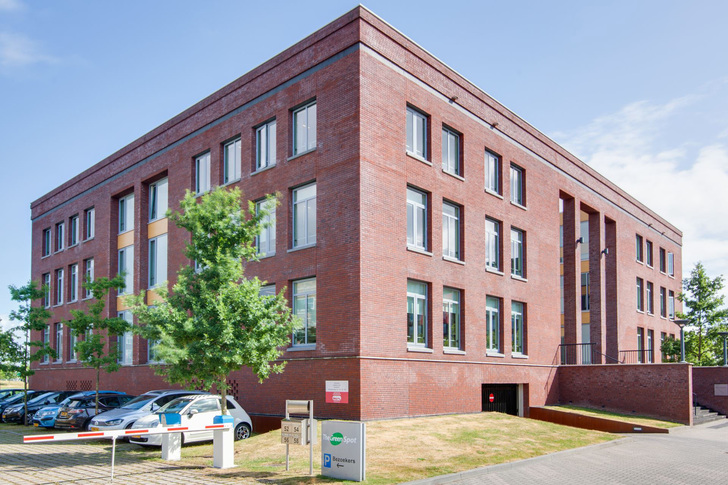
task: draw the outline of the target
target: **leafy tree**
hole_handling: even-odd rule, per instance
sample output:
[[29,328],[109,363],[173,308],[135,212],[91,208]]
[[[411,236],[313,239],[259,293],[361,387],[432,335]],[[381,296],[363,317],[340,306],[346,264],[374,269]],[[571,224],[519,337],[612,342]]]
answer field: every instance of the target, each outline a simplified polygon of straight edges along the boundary
[[133,313],[138,316],[140,325],[134,329],[148,340],[155,342],[155,352],[165,364],[156,368],[168,381],[188,388],[200,384],[208,391],[214,384],[222,397],[222,413],[226,414],[227,375],[247,365],[261,382],[272,374],[282,372],[285,363],[272,364],[283,352],[278,348],[289,344],[293,325],[293,317],[282,292],[274,296],[260,296],[261,281],[257,278],[244,278],[244,262],[256,260],[255,237],[259,234],[266,211],[256,212],[254,203],[249,202],[247,211],[241,208],[241,190],[219,188],[197,199],[189,190],[181,203],[181,212],[172,214],[171,218],[177,226],[190,232],[190,241],[185,250],[186,257],[196,262],[196,266],[184,266],[177,272],[177,282],[170,293],[164,288],[157,291],[162,300],[149,308],[144,301],[144,292],[130,299]]
[[680,340],[672,337],[667,336],[661,345],[661,352],[664,353],[668,361],[673,362],[679,361],[681,354],[681,347]]
[[108,294],[111,289],[119,289],[124,287],[124,279],[122,275],[118,275],[114,278],[110,279],[103,277],[84,283],[84,287],[92,293],[93,301],[87,306],[87,311],[75,309],[70,311],[74,318],[65,323],[71,330],[73,335],[77,337],[76,345],[71,351],[77,352],[79,361],[96,370],[95,387],[96,391],[95,400],[97,415],[98,409],[100,372],[103,368],[108,373],[115,372],[120,368],[118,347],[111,344],[111,338],[120,336],[131,329],[131,325],[123,318],[106,316],[105,307]]
[[686,353],[690,356],[689,360],[698,365],[713,365],[716,361],[716,356],[713,348],[717,343],[716,327],[728,316],[728,309],[724,308],[724,297],[720,293],[724,284],[723,275],[710,279],[702,263],[698,262],[691,272],[690,277],[683,280],[684,291],[677,296],[688,308],[687,313],[679,313],[677,318],[683,318],[689,321],[690,330],[684,333],[691,335],[686,336]]

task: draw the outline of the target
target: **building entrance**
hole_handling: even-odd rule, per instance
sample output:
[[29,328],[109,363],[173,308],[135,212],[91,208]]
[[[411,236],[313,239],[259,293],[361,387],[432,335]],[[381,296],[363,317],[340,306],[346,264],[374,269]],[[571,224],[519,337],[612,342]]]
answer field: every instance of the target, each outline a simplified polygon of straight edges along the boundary
[[500,412],[512,415],[518,416],[518,384],[482,384],[482,412]]

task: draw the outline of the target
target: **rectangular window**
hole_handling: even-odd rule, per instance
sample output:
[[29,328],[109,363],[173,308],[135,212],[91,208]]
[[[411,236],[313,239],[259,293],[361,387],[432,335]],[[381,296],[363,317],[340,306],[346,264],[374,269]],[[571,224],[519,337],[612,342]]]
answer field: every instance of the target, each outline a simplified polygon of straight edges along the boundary
[[[90,283],[94,281],[94,259],[88,259],[84,261],[85,283]],[[93,296],[91,291],[84,287],[84,298],[89,298]]]
[[69,247],[78,244],[79,240],[80,229],[79,224],[79,219],[78,215],[73,215],[69,220]]
[[646,282],[646,303],[647,311],[650,315],[654,313],[654,286],[652,282]]
[[42,282],[44,295],[43,298],[43,304],[45,308],[50,307],[51,303],[51,277],[50,273],[46,273],[42,275]]
[[589,233],[589,220],[584,220],[580,222],[580,237],[582,238],[582,242],[580,244],[580,249],[581,261],[589,261],[589,246],[590,242]]
[[[43,341],[45,348],[49,348],[48,347],[50,343],[50,325],[48,325],[44,328],[43,333]],[[48,354],[43,355],[43,363],[48,363],[50,359]]]
[[317,187],[314,183],[293,190],[293,247],[296,248],[315,244],[316,240],[316,207]]
[[665,332],[661,332],[660,339],[661,360],[661,362],[666,362],[667,360],[667,356],[664,350],[663,351],[663,346],[667,337],[667,335]]
[[638,235],[636,235],[636,260],[639,262],[644,262],[643,247],[643,240],[642,236]]
[[50,228],[48,228],[43,230],[42,249],[42,256],[45,257],[51,255],[52,241],[52,232]]
[[[117,362],[122,365],[132,365],[133,361],[133,333],[131,330],[117,336],[118,353]],[[134,323],[131,311],[122,311],[117,313],[117,317],[125,320],[130,324]]]
[[275,200],[264,199],[266,200],[256,202],[256,213],[260,214],[262,210],[267,213],[260,220],[261,228],[260,232],[256,237],[256,246],[258,255],[263,256],[271,256],[275,255],[276,249],[276,204]]
[[581,272],[581,311],[590,311],[590,272]]
[[662,287],[660,287],[660,313],[661,317],[666,318],[667,316],[667,299],[666,288]]
[[124,281],[125,287],[119,291],[118,295],[124,295],[133,293],[133,284],[134,276],[133,272],[134,254],[134,246],[133,245],[123,248],[118,251],[118,273],[124,276]]
[[667,265],[666,258],[666,250],[662,248],[659,248],[659,268],[662,273],[666,272]]
[[151,222],[166,217],[166,213],[168,208],[168,178],[163,178],[149,185],[149,221]]
[[272,120],[256,129],[256,170],[260,170],[272,166],[276,165],[276,120]]
[[511,275],[523,278],[525,277],[524,262],[525,258],[524,243],[525,236],[523,231],[519,229],[511,228]]
[[408,280],[407,285],[407,339],[408,345],[419,346],[425,347],[428,343],[427,338],[428,331],[427,304],[427,292],[428,288],[427,284],[413,280]]
[[456,205],[447,202],[443,202],[443,256],[454,259],[460,260],[460,208]]
[[293,313],[300,319],[302,326],[294,331],[293,336],[293,345],[314,345],[316,342],[316,278],[312,278],[293,282]]
[[407,246],[423,250],[427,250],[427,194],[409,187],[407,189]]
[[77,300],[78,296],[78,264],[74,264],[69,267],[69,302],[73,302]]
[[501,353],[501,334],[500,303],[500,299],[491,296],[487,296],[486,301],[486,350],[492,352]]
[[159,356],[157,352],[157,348],[156,348],[160,341],[154,340],[147,340],[147,363],[158,363],[163,362]]
[[511,202],[521,206],[525,206],[525,182],[524,171],[522,168],[512,164],[510,168],[510,178]]
[[56,224],[56,232],[55,251],[60,251],[64,249],[64,233],[65,233],[64,229],[65,227],[63,222]]
[[70,336],[69,337],[69,358],[68,362],[74,362],[78,360],[78,353],[76,349],[76,346],[78,342],[78,337],[69,329]]
[[59,268],[56,272],[56,297],[55,304],[60,305],[64,302],[64,270]]
[[208,152],[195,158],[195,191],[197,195],[210,191],[210,153]]
[[63,323],[55,323],[55,344],[56,358],[56,362],[62,362],[63,358]]
[[675,297],[674,293],[671,289],[668,294],[668,313],[669,319],[674,320],[675,316]]
[[275,284],[270,284],[262,286],[261,285],[259,292],[259,296],[265,297],[266,296],[275,296],[276,294],[276,288]]
[[645,361],[644,335],[644,328],[638,327],[637,330],[637,350],[638,350],[637,354],[638,362],[643,364]]
[[672,252],[668,252],[667,255],[667,274],[671,276],[674,276],[674,255]]
[[226,143],[223,147],[224,160],[223,165],[223,183],[226,184],[241,179],[241,138],[236,138],[238,139]]
[[443,348],[460,349],[461,345],[460,337],[461,335],[460,290],[445,287],[443,290]]
[[427,159],[427,116],[413,108],[407,107],[406,114],[407,145],[406,148],[407,152],[423,159]]
[[645,254],[646,264],[651,267],[653,266],[653,245],[651,241],[647,240],[645,242]]
[[647,363],[654,363],[654,330],[647,330]]
[[486,239],[485,243],[486,247],[486,268],[489,268],[493,270],[500,271],[501,266],[500,263],[500,222],[487,218],[486,219],[485,223],[486,229]]
[[637,311],[644,311],[644,282],[642,278],[636,278],[636,283]]
[[500,194],[500,172],[501,160],[499,156],[487,150],[485,152],[485,189],[496,194]]
[[442,169],[450,174],[461,175],[460,158],[460,134],[443,126],[442,139]]
[[119,211],[118,215],[119,223],[119,234],[129,231],[134,230],[134,194],[130,194],[119,199]]
[[164,234],[149,240],[149,274],[148,278],[149,288],[155,288],[161,286],[167,279],[167,234]]
[[512,354],[522,355],[526,354],[525,347],[525,326],[524,309],[525,305],[523,303],[513,301],[511,310],[512,324]]
[[84,235],[84,240],[94,239],[95,235],[95,208],[90,208],[85,210],[84,218],[85,222]]
[[293,112],[293,134],[294,156],[316,148],[317,110],[317,104],[314,102],[298,109]]

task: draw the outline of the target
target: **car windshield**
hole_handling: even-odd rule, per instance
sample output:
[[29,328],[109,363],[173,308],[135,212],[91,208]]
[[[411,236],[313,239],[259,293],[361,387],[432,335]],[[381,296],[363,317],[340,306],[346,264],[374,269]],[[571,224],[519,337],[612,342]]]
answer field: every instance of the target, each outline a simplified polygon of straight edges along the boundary
[[143,394],[131,400],[122,406],[122,409],[129,409],[134,410],[139,409],[143,407],[147,404],[153,399],[158,396],[147,394]]
[[57,393],[53,392],[47,392],[31,399],[28,402],[28,404],[36,404],[43,401],[44,400],[53,395]]
[[155,414],[170,413],[179,413],[194,399],[186,398],[178,398],[171,401],[159,409]]

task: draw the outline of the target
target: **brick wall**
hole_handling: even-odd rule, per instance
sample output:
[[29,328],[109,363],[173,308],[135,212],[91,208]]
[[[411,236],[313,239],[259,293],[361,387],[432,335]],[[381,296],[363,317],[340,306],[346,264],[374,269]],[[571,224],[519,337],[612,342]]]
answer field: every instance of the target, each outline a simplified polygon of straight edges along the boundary
[[693,391],[699,404],[710,408],[723,414],[728,414],[728,396],[715,396],[715,384],[721,384],[728,385],[728,367],[693,367],[692,373],[693,385]]

